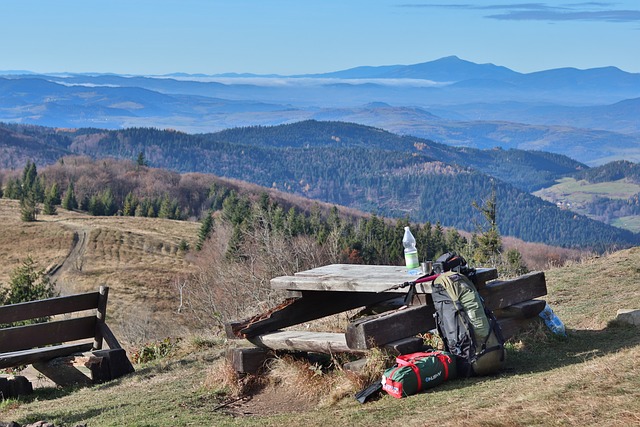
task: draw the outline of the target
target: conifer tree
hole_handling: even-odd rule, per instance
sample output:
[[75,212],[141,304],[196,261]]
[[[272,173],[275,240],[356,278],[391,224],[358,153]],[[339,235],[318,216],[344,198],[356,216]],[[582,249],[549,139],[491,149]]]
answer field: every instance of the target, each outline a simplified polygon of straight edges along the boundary
[[50,193],[45,196],[45,198],[43,204],[43,214],[48,215],[57,215],[57,210],[55,205],[53,201],[53,197]]
[[496,218],[497,205],[496,200],[496,192],[494,187],[490,196],[481,207],[475,200],[471,205],[481,213],[485,221],[485,226],[481,225],[477,226],[480,233],[477,237],[478,244],[474,256],[475,261],[480,264],[488,264],[495,267],[498,265],[502,246],[502,240],[498,228]]
[[57,183],[58,182],[54,182],[49,189],[49,196],[53,205],[60,205],[61,203],[61,196],[59,187]]
[[202,249],[204,243],[208,238],[213,230],[213,221],[212,212],[208,211],[203,218],[201,226],[198,232],[198,240],[196,244],[196,250],[199,251]]
[[[7,288],[0,286],[0,305],[4,305],[13,304],[54,297],[58,295],[55,289],[55,285],[50,282],[49,277],[45,274],[44,270],[37,269],[36,262],[29,256],[22,264],[13,271]],[[44,317],[25,322],[19,324],[32,323],[41,323],[47,321],[49,317]],[[10,326],[18,326],[18,324],[13,324]]]
[[36,196],[34,191],[29,191],[25,194],[24,194],[20,201],[21,219],[26,222],[31,222],[36,221],[37,216],[38,212]]
[[100,201],[102,205],[102,215],[109,216],[114,215],[117,211],[117,206],[111,188],[107,188],[100,196]]
[[73,210],[78,207],[78,203],[76,199],[73,183],[69,183],[62,202],[62,207],[67,210]]

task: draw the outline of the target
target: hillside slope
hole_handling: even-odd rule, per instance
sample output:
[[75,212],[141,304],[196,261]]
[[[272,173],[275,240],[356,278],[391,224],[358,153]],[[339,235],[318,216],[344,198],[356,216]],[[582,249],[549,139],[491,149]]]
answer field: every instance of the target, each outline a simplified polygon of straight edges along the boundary
[[[612,322],[618,308],[640,308],[640,271],[632,266],[640,264],[640,248],[633,248],[563,267],[545,271],[548,284],[548,300],[568,329],[568,338],[562,339],[552,336],[541,326],[532,328],[509,342],[506,367],[498,376],[452,380],[426,393],[399,400],[386,395],[363,406],[352,398],[357,390],[348,375],[308,369],[310,365],[289,363],[286,373],[273,371],[244,398],[234,397],[225,385],[236,387],[232,381],[224,384],[223,363],[225,346],[213,340],[187,339],[171,357],[157,362],[136,366],[136,373],[111,383],[86,389],[41,390],[34,397],[0,407],[0,418],[24,423],[43,419],[63,425],[87,424],[105,426],[139,425],[314,426],[338,425],[355,427],[377,425],[392,417],[396,422],[409,426],[429,424],[448,426],[503,425],[567,425],[600,426],[604,424],[613,426],[636,425],[640,411],[639,387],[640,383],[640,335],[635,327]],[[300,393],[302,384],[323,391],[315,394]],[[296,376],[297,369],[307,371],[307,377]],[[442,407],[462,409],[443,412]],[[595,282],[598,277],[613,278]],[[272,363],[282,362],[282,357]]]
[[[585,167],[565,157],[546,153],[505,150],[489,150],[455,149],[426,140],[395,135],[382,130],[348,123],[307,121],[290,125],[266,128],[258,127],[236,129],[214,134],[192,135],[179,132],[137,128],[114,131],[90,129],[52,131],[55,136],[66,138],[67,150],[97,158],[110,157],[135,159],[142,151],[151,165],[183,172],[203,172],[247,181],[310,198],[392,217],[409,216],[412,221],[437,223],[472,232],[480,214],[471,205],[487,199],[495,187],[499,205],[498,222],[502,234],[517,237],[523,240],[561,246],[588,248],[600,251],[614,247],[625,247],[639,243],[638,235],[564,211],[501,180],[477,171],[473,167],[492,169],[494,176],[535,186]],[[20,128],[37,140],[51,133],[47,128]]]

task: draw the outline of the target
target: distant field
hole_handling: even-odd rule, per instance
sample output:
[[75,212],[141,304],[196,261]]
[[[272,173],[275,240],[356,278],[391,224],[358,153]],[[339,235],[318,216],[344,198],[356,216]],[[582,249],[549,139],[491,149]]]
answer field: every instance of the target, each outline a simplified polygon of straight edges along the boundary
[[594,196],[598,195],[608,197],[614,199],[626,199],[640,192],[640,185],[623,180],[592,184],[584,180],[577,180],[573,178],[563,178],[555,185],[536,192],[534,194],[547,200],[556,202],[562,199],[572,202],[579,202],[590,201]]
[[[592,184],[584,180],[577,180],[573,178],[563,178],[554,185],[550,187],[534,192],[533,194],[543,199],[580,214],[591,217],[591,213],[586,208],[586,204],[593,200],[595,196],[600,196],[612,199],[618,199],[625,200],[640,192],[640,185],[623,180]],[[632,217],[618,218],[611,225],[636,232],[640,231],[640,218],[633,216]]]
[[622,217],[615,219],[617,220],[612,221],[611,225],[621,228],[627,229],[636,232],[640,232],[640,216],[628,216],[626,217]]

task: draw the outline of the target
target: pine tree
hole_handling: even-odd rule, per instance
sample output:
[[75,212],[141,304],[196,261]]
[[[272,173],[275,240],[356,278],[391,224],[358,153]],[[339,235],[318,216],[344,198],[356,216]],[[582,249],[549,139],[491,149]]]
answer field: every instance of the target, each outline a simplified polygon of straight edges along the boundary
[[145,157],[144,152],[140,151],[137,157],[136,164],[139,167],[144,167],[148,166],[148,164]]
[[479,233],[477,240],[478,244],[474,256],[474,260],[479,264],[488,264],[492,266],[497,267],[499,263],[500,255],[502,248],[502,243],[496,220],[497,205],[496,198],[496,192],[494,187],[490,196],[481,207],[477,202],[473,201],[472,206],[480,212],[484,218],[486,224],[477,226]]
[[69,183],[62,202],[62,207],[67,210],[73,210],[78,207],[78,203],[76,199],[73,183]]
[[8,179],[4,192],[4,197],[8,199],[12,199],[19,200],[21,197],[21,185],[18,179]]
[[34,191],[29,191],[20,199],[21,219],[25,222],[31,222],[36,221],[38,211],[36,197]]
[[57,182],[54,182],[50,188],[49,189],[49,196],[53,205],[60,205],[61,203],[61,196],[59,188]]
[[138,203],[134,195],[130,192],[126,195],[123,208],[123,215],[126,216],[134,216]]
[[101,199],[97,195],[93,195],[89,200],[88,210],[89,214],[90,214],[94,216],[100,216],[104,215],[104,207]]
[[47,194],[43,203],[43,214],[48,215],[57,215],[57,210],[55,204],[53,203],[53,199],[51,194]]
[[212,212],[208,211],[203,218],[201,226],[198,232],[198,240],[196,244],[196,250],[199,251],[202,249],[204,243],[208,238],[213,230],[213,221]]
[[35,164],[28,160],[23,170],[22,179],[22,187],[25,193],[34,188],[37,178],[37,168]]
[[102,215],[109,216],[116,214],[117,210],[117,206],[111,189],[107,188],[100,196],[100,200],[102,207]]
[[162,198],[160,205],[160,207],[158,213],[158,217],[161,218],[167,219],[171,219],[173,215],[173,212],[171,207],[171,203],[167,194],[165,194]]
[[[0,305],[4,305],[13,304],[54,297],[58,295],[55,289],[55,285],[49,281],[49,277],[45,274],[44,270],[38,270],[35,261],[29,256],[23,263],[12,272],[8,288],[0,287]],[[22,322],[10,325],[15,326],[27,323],[40,323],[45,322],[50,318],[46,317],[42,317],[28,322]],[[1,325],[4,327],[8,325]]]

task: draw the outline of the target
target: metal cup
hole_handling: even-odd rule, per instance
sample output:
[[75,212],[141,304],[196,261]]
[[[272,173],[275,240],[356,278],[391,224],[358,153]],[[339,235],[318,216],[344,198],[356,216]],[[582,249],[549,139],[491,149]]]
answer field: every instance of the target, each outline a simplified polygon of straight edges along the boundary
[[425,262],[421,262],[421,273],[423,274],[427,274],[431,273],[432,269],[432,261],[423,261]]

